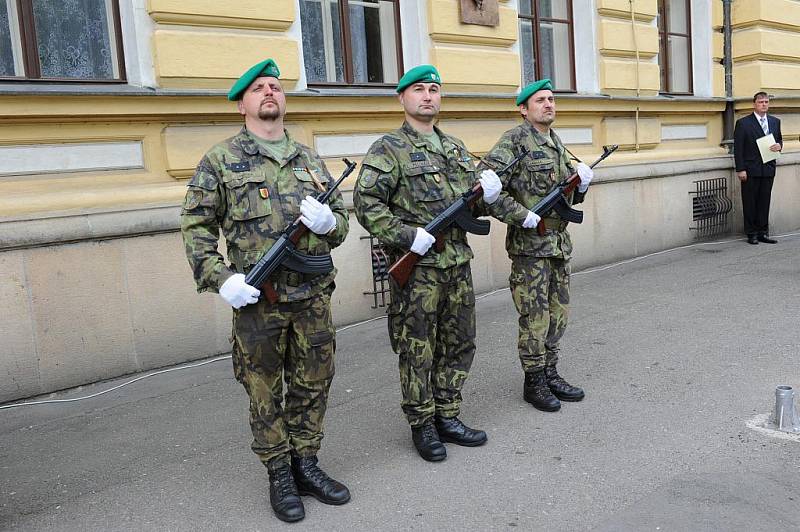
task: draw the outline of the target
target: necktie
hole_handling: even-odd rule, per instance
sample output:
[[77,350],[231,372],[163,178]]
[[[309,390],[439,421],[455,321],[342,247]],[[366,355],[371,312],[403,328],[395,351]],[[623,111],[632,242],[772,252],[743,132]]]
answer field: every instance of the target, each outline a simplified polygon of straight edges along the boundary
[[765,135],[769,133],[766,117],[761,117],[760,120],[761,126],[763,131]]

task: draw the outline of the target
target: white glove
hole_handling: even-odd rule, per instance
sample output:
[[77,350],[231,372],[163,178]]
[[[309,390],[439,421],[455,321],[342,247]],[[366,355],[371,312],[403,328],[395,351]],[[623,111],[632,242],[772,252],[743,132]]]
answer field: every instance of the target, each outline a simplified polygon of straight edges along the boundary
[[497,175],[493,170],[488,169],[481,172],[479,181],[483,190],[483,199],[488,204],[494,203],[497,199],[502,189],[502,183]]
[[333,230],[336,226],[336,219],[328,205],[321,203],[311,196],[307,196],[300,204],[301,220],[313,233],[324,235]]
[[586,164],[582,162],[577,164],[576,171],[579,177],[581,182],[578,188],[578,192],[582,193],[586,192],[594,176],[592,168]]
[[261,291],[245,283],[245,275],[241,273],[236,273],[227,279],[219,289],[219,294],[228,304],[237,309],[250,304],[256,303]]
[[539,223],[541,219],[539,215],[532,211],[529,211],[522,225],[526,229],[535,228]]
[[415,238],[410,249],[412,252],[420,256],[425,255],[436,240],[435,237],[430,234],[422,228],[417,228]]

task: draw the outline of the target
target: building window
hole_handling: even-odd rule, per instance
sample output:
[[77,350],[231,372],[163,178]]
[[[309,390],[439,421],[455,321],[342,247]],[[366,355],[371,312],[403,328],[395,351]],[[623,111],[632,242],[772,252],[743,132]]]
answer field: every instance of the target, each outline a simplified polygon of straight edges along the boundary
[[307,83],[311,85],[337,84],[342,85],[395,85],[402,72],[402,60],[400,38],[399,0],[300,0],[300,10],[304,59]]
[[691,48],[690,0],[658,0],[658,23],[660,43],[659,59],[661,75],[661,92],[673,94],[689,94],[693,93]]
[[0,0],[0,78],[9,79],[65,81],[124,81],[124,72],[117,0]]
[[519,25],[523,86],[538,79],[550,78],[556,91],[575,91],[573,20],[571,0],[519,0]]

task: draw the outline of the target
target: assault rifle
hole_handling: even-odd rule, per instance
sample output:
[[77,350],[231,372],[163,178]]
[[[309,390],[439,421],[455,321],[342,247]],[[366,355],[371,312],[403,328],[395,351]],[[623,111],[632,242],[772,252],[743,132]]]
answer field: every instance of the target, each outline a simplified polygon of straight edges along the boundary
[[[441,251],[444,245],[442,233],[454,223],[469,233],[481,235],[487,235],[490,230],[490,222],[486,220],[479,220],[473,217],[471,210],[477,200],[483,196],[483,190],[479,182],[469,190],[426,225],[423,229],[436,238],[435,250]],[[408,251],[389,268],[388,272],[401,288],[406,284],[413,268],[422,257],[412,251]],[[512,169],[518,162],[528,155],[529,151],[525,148],[521,153],[504,167],[496,172],[498,176],[502,176]]]
[[[537,230],[540,236],[544,236],[546,229],[544,222],[544,218],[552,209],[563,219],[569,222],[578,223],[582,223],[583,219],[583,212],[572,208],[566,198],[580,183],[580,178],[576,172],[555,186],[546,196],[530,209],[542,218],[537,226]],[[608,145],[603,147],[603,154],[594,162],[589,167],[594,167],[618,149],[618,145]]]
[[[245,277],[245,283],[261,290],[268,301],[272,304],[278,301],[278,296],[269,278],[280,266],[303,273],[325,274],[333,270],[333,263],[330,255],[314,256],[298,252],[295,247],[300,238],[310,230],[302,222],[298,216],[282,233],[275,243],[265,252]],[[320,192],[315,198],[324,205],[329,201],[331,196],[341,183],[355,168],[356,164],[345,158],[343,160],[347,166],[340,178],[324,192]]]

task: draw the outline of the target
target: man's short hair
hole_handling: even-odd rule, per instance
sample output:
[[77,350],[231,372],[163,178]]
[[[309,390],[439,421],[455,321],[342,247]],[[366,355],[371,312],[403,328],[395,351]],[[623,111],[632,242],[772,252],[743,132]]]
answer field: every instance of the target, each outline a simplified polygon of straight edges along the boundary
[[755,93],[753,97],[753,102],[757,101],[759,98],[764,97],[768,99],[769,99],[769,95],[765,92],[764,91],[760,91],[756,93]]

